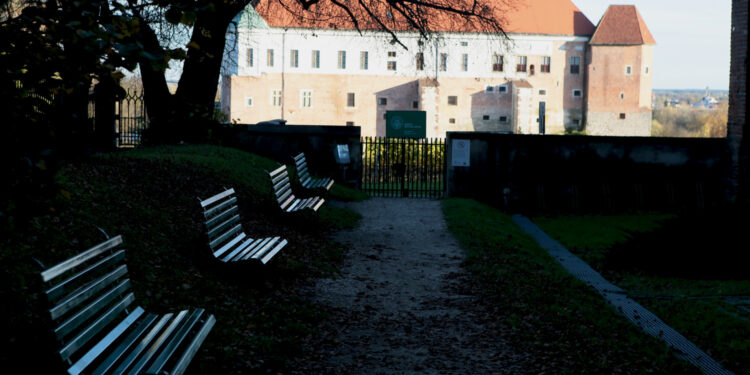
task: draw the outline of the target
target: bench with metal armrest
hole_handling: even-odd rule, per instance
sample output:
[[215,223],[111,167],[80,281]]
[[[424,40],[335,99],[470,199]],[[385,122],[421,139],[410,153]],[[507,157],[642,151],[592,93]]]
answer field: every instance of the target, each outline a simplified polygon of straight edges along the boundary
[[203,342],[215,323],[215,317],[200,308],[161,315],[146,313],[141,306],[131,307],[134,300],[125,260],[125,250],[120,248],[122,237],[117,236],[43,271],[41,275],[47,289],[45,293],[52,306],[49,312],[53,325],[53,332],[59,343],[59,355],[68,366],[68,374],[182,374]]
[[251,260],[256,260],[265,264],[289,242],[279,237],[251,238],[243,231],[240,221],[239,210],[234,189],[227,189],[225,191],[200,202],[204,212],[209,245],[214,257],[224,262],[237,262]]

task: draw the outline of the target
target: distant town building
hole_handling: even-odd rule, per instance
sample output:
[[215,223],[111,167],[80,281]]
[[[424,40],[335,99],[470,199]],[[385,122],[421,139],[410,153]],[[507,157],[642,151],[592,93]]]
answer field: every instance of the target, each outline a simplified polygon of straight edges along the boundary
[[719,101],[710,95],[710,91],[709,87],[706,87],[706,91],[704,97],[699,101],[694,104],[693,107],[703,108],[710,109],[716,108],[718,105]]
[[250,123],[279,118],[291,124],[348,125],[361,126],[363,136],[385,136],[385,113],[394,110],[418,110],[427,112],[427,137],[443,137],[447,131],[497,131],[530,134],[539,134],[539,103],[545,103],[545,133],[563,133],[567,130],[582,130],[595,135],[650,135],[651,115],[652,50],[655,42],[635,7],[631,5],[611,5],[596,28],[570,0],[520,1],[501,14],[509,41],[498,35],[484,33],[465,23],[433,23],[440,35],[429,42],[413,30],[397,29],[395,33],[408,50],[395,43],[389,34],[371,31],[357,32],[346,16],[323,19],[294,16],[284,6],[296,7],[297,3],[264,2],[255,9],[249,6],[236,19],[237,29],[228,33],[228,63],[222,79],[222,110],[232,122]]

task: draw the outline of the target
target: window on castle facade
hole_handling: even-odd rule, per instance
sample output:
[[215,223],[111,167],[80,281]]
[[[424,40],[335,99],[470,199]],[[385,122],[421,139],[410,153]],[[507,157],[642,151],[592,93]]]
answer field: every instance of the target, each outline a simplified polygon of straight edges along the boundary
[[387,70],[396,71],[396,61],[388,61],[387,64]]
[[628,65],[625,68],[625,74],[627,75],[631,75],[632,73],[632,66]]
[[500,116],[499,119],[500,122],[503,123],[507,123],[508,121],[508,116]]
[[416,66],[417,70],[424,70],[424,56],[422,52],[418,52],[416,55]]
[[290,67],[297,68],[299,63],[299,51],[297,50],[291,50],[290,53]]
[[543,73],[550,73],[551,65],[551,57],[549,56],[544,56],[543,55],[542,60],[540,67],[540,72]]
[[312,107],[312,90],[301,90],[300,93],[300,106],[303,107],[308,107],[306,108]]
[[462,60],[461,67],[462,71],[468,71],[468,61],[469,57],[468,54],[462,54]]
[[338,60],[337,65],[338,69],[346,69],[346,51],[338,51]]
[[281,90],[273,90],[272,93],[272,106],[276,107],[280,107],[281,105]]
[[517,64],[516,71],[519,72],[526,72],[527,70],[527,57],[525,56],[518,56],[517,60]]
[[312,65],[311,63],[312,68],[320,68],[320,51],[318,50],[313,50],[312,53]]
[[368,51],[361,51],[360,56],[360,69],[363,70],[367,70],[368,68],[369,61],[368,60]]
[[498,54],[494,54],[493,56],[492,65],[492,71],[495,72],[502,72],[504,68],[503,64],[504,66],[503,56]]
[[247,64],[249,67],[253,67],[254,65],[254,52],[253,48],[249,48],[247,51]]
[[440,56],[440,61],[439,65],[440,71],[447,71],[447,67],[448,55],[447,53],[441,53]]
[[395,58],[396,56],[396,52],[394,51],[389,51],[388,53],[388,57],[391,58]]
[[355,107],[355,93],[348,93],[347,96],[347,107]]
[[580,89],[573,89],[572,94],[572,95],[574,98],[578,98],[582,97],[582,90]]
[[506,85],[501,85],[497,86],[497,92],[501,94],[504,94],[508,92],[508,86]]
[[267,66],[269,67],[273,67],[274,65],[274,50],[272,49],[268,49],[267,52]]
[[570,74],[579,74],[580,72],[580,57],[578,56],[573,56],[571,57],[570,58]]
[[450,105],[457,105],[457,96],[448,96],[447,101],[449,106]]

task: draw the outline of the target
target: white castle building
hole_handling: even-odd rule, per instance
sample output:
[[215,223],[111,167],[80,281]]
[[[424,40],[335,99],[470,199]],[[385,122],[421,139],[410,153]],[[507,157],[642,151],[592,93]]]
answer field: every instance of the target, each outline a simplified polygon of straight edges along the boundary
[[291,14],[276,2],[268,2],[246,9],[236,19],[237,28],[229,31],[225,69],[222,79],[222,109],[232,122],[252,123],[279,118],[293,124],[360,126],[364,136],[385,135],[385,112],[396,110],[418,110],[426,112],[426,137],[443,137],[446,131],[499,131],[528,134],[539,133],[539,103],[544,102],[546,133],[563,133],[567,129],[585,129],[588,134],[627,135],[650,135],[651,111],[651,51],[654,41],[634,6],[611,6],[596,28],[570,0],[521,1],[517,7],[503,12],[504,28],[510,39],[454,25],[436,25],[441,30],[428,40],[411,30],[396,30],[401,46],[387,33],[371,31],[357,32],[350,22],[310,19]]

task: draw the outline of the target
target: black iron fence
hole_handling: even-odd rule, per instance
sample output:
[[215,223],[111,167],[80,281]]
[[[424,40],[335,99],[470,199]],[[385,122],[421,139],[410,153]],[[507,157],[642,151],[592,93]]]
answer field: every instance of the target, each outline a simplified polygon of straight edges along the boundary
[[143,131],[148,127],[148,119],[143,92],[127,92],[127,94],[116,102],[115,115],[117,142],[117,147],[134,147],[140,145]]
[[433,139],[418,139],[370,137],[361,138],[362,161],[362,190],[373,196],[388,197],[409,197],[440,198],[444,196],[445,188],[445,140],[437,138]]

